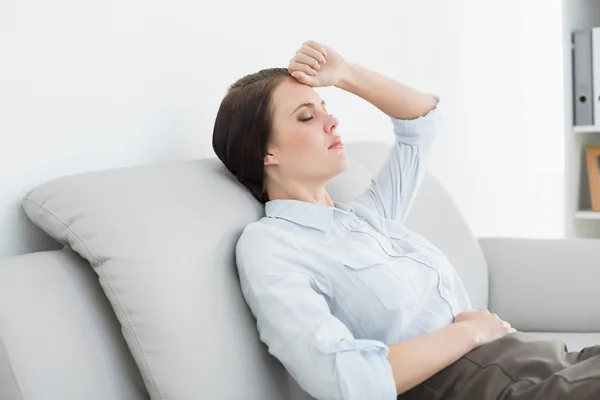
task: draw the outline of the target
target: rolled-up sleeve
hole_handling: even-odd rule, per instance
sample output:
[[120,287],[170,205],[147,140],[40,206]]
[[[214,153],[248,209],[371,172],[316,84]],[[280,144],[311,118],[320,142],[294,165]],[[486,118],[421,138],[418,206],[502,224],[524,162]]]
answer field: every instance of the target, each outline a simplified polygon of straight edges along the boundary
[[423,116],[413,119],[407,120],[391,118],[396,139],[389,156],[383,167],[373,179],[365,191],[355,201],[367,206],[384,218],[404,220],[409,210],[415,195],[425,173],[431,151],[441,124],[441,104],[439,96],[435,96],[437,101],[436,107]]
[[283,237],[270,239],[261,231],[245,230],[236,246],[236,259],[243,295],[255,318],[261,341],[267,345],[270,354],[278,359],[303,390],[316,399],[331,400],[395,400],[397,396],[391,366],[386,358],[389,350],[385,344],[375,340],[355,339],[347,327],[331,313],[327,299],[327,291],[302,264],[302,254]]

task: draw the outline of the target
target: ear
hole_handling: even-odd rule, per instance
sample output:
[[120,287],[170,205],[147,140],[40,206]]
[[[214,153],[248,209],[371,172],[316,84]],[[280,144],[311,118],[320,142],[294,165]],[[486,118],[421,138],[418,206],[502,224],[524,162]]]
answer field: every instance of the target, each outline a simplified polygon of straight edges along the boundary
[[279,163],[277,159],[272,153],[268,152],[267,151],[267,155],[265,155],[264,160],[264,165],[266,166],[271,165],[275,165],[279,164]]

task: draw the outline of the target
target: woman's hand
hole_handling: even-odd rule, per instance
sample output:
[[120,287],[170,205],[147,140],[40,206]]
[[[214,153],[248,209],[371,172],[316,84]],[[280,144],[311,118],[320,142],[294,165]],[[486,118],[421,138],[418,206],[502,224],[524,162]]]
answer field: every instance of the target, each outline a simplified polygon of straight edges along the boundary
[[477,310],[471,310],[458,314],[455,319],[454,323],[462,324],[469,327],[475,336],[477,345],[478,346],[491,342],[507,334],[515,331],[508,322],[501,320],[496,313],[491,313],[486,309],[481,309]]
[[339,83],[346,72],[346,63],[342,56],[330,47],[322,45],[316,42],[309,40],[303,44],[290,61],[288,68],[288,72],[300,83],[313,87],[318,87],[333,86]]

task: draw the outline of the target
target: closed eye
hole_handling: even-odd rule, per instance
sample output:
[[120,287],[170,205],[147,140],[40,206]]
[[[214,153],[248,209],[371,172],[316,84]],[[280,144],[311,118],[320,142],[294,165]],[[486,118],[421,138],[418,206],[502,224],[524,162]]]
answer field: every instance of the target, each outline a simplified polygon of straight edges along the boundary
[[[315,104],[310,102],[306,102],[299,105],[290,115],[292,115],[295,113],[300,109],[304,107],[315,109]],[[321,103],[321,107],[325,112],[329,112],[327,110],[326,104],[322,99]],[[308,120],[312,119],[313,118],[309,118]],[[298,119],[301,120],[303,119]]]
[[303,117],[299,118],[300,121],[305,122],[312,120],[314,117],[312,116],[308,116],[310,117]]

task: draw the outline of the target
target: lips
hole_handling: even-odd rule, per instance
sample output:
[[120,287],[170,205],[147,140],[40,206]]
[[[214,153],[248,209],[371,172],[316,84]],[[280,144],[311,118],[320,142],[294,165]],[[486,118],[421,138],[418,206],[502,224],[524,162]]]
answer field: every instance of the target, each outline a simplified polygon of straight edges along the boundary
[[340,138],[338,137],[336,137],[332,143],[328,148],[328,149],[339,148],[343,148],[343,144]]

